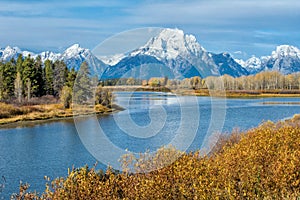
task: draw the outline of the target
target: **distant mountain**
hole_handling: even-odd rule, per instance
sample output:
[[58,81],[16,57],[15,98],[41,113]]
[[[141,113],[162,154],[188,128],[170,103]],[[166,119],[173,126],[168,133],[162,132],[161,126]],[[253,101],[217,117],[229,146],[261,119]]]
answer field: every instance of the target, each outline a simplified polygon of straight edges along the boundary
[[29,56],[29,55],[35,58],[40,55],[43,62],[48,59],[52,61],[61,60],[63,60],[66,64],[69,69],[73,68],[74,67],[77,71],[82,63],[82,62],[86,61],[89,65],[91,69],[92,74],[101,74],[104,70],[106,66],[106,64],[105,64],[95,56],[92,53],[89,49],[82,48],[79,44],[75,44],[65,50],[62,54],[49,51],[43,52],[37,54],[27,51],[22,51],[17,47],[12,47],[8,46],[4,49],[0,49],[0,60],[4,62],[8,61],[12,58],[17,59],[18,55],[21,54],[25,57]]
[[278,71],[282,73],[283,74],[288,74],[296,72],[300,72],[300,50],[296,47],[288,45],[281,45],[276,47],[276,50],[272,52],[273,53],[269,56],[264,56],[260,58],[253,56],[249,59],[247,61],[235,60],[238,62],[251,74],[255,74],[262,71]]
[[233,77],[237,77],[245,75],[249,75],[249,72],[244,68],[237,62],[231,57],[229,53],[213,54],[212,52],[212,57],[214,61],[218,67],[218,70],[221,75],[227,74],[233,76]]
[[0,49],[0,61],[6,62],[13,58],[17,59],[18,55],[21,54],[25,57],[30,55],[35,58],[40,55],[43,62],[48,59],[52,61],[63,60],[69,69],[73,67],[78,70],[82,62],[86,61],[89,65],[93,74],[97,74],[101,78],[109,78],[132,77],[144,79],[156,76],[164,76],[180,78],[180,79],[188,77],[197,76],[205,77],[210,76],[217,76],[227,74],[236,77],[258,73],[262,71],[275,70],[285,74],[289,74],[295,72],[300,72],[300,50],[296,47],[288,45],[283,45],[279,46],[272,52],[270,56],[265,56],[258,58],[254,56],[245,61],[232,58],[230,54],[225,52],[218,54],[206,51],[197,41],[195,36],[186,34],[181,29],[163,29],[154,37],[150,38],[146,44],[132,51],[125,54],[118,54],[110,56],[102,56],[98,58],[88,49],[80,47],[80,44],[74,44],[61,53],[56,53],[48,51],[35,54],[35,53],[27,51],[23,51],[17,47],[8,47]]
[[131,52],[130,56],[137,55],[146,55],[154,57],[161,62],[173,72],[174,76],[178,78],[182,78],[194,76],[200,76],[205,77],[209,75],[218,75],[217,67],[207,51],[199,44],[194,36],[185,34],[182,30],[176,29],[163,29],[157,36],[152,38],[142,47],[132,52]]
[[6,48],[2,49],[0,49],[0,56],[1,54],[0,60],[4,62],[6,62],[13,58],[15,58],[16,59],[18,55],[19,54],[23,52],[17,47],[13,47],[7,46]]
[[[135,71],[134,73],[142,78],[147,78],[154,75],[150,72],[151,67],[153,67],[152,71],[157,70],[164,76],[182,78],[196,76],[204,77],[213,75],[216,76],[221,74],[222,75],[226,73],[235,77],[248,74],[248,72],[242,67],[228,54],[215,54],[207,52],[196,40],[195,36],[184,34],[183,30],[173,29],[163,29],[157,36],[153,37],[143,46],[131,52],[126,56],[122,54],[123,58],[116,64],[109,67],[105,72],[104,77],[121,77],[129,73],[136,67],[143,66],[143,67]],[[143,74],[135,72],[137,71],[141,71],[141,69],[146,70],[148,72]],[[109,62],[115,62],[112,58]],[[172,76],[168,74],[170,72]]]
[[94,74],[101,74],[104,70],[106,66],[106,64],[105,64],[95,56],[92,53],[89,49],[82,48],[79,44],[75,44],[70,47],[66,49],[58,59],[64,61],[68,67],[69,68],[75,67],[75,70],[79,70],[80,65],[85,61],[86,61],[91,69],[91,73]]

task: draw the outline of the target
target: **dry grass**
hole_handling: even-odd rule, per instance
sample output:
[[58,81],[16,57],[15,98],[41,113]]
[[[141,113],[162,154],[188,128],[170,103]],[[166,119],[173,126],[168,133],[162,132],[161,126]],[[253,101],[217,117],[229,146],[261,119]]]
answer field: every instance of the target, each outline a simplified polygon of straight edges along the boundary
[[95,113],[97,114],[102,113],[109,113],[114,111],[117,107],[110,108],[100,105],[96,105],[94,109],[94,107],[84,107],[80,106],[77,110],[68,109],[64,109],[62,104],[50,104],[42,105],[22,106],[18,107],[13,105],[4,103],[0,103],[0,125],[21,121],[43,120],[57,118],[61,118],[72,117],[75,115],[85,115]]
[[225,97],[234,98],[249,98],[254,97],[252,98],[261,97],[300,97],[300,96],[299,92],[295,92],[291,91],[290,92],[278,91],[272,91],[252,90],[214,90],[202,89],[198,90],[186,89],[178,89],[173,91],[175,92],[175,93],[183,95],[187,95],[206,96]]

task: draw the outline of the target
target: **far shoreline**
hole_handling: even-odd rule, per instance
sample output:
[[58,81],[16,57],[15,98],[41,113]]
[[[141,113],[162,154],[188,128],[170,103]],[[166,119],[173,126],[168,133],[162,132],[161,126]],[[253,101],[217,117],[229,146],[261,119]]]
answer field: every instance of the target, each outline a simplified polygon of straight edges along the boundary
[[159,92],[172,93],[176,95],[189,96],[210,96],[214,97],[235,98],[258,98],[271,97],[269,98],[276,97],[300,97],[300,90],[291,91],[287,90],[224,90],[216,90],[200,89],[176,88],[161,86],[149,86],[133,85],[129,86],[121,85],[117,85],[113,86],[104,86],[104,88],[111,90],[114,92],[138,92],[142,91],[149,92]]

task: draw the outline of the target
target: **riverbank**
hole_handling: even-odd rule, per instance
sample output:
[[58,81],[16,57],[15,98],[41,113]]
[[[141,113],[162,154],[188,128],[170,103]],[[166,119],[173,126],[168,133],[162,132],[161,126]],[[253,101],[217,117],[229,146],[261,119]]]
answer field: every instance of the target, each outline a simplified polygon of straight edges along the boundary
[[64,109],[62,104],[49,104],[43,105],[21,106],[16,106],[9,104],[4,103],[0,103],[0,126],[1,126],[18,122],[32,121],[45,120],[55,119],[68,118],[76,116],[95,114],[107,114],[121,110],[123,109],[115,104],[111,108],[101,105],[95,105],[93,108],[87,107],[83,109],[81,108],[80,110]]
[[142,91],[165,92],[170,92],[177,95],[194,96],[194,95],[199,96],[209,96],[218,97],[239,98],[252,98],[275,97],[300,97],[300,90],[219,90],[197,89],[192,89],[172,87],[160,86],[161,87],[135,85],[131,86],[115,85],[117,86],[107,86],[103,87],[113,91]]
[[180,90],[175,90],[175,93],[186,95],[207,96],[219,97],[236,98],[253,98],[274,97],[300,97],[300,91],[292,91],[272,90],[266,90],[268,91],[260,90],[212,90],[204,89],[198,90],[182,89]]

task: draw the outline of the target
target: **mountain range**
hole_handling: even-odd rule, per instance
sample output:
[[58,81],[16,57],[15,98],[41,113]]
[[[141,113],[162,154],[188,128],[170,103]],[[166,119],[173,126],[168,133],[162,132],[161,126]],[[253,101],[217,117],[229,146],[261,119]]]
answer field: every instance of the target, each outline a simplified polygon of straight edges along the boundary
[[25,57],[29,55],[34,58],[40,55],[43,62],[48,59],[52,61],[63,60],[69,69],[73,67],[78,70],[82,62],[86,61],[90,66],[92,74],[96,74],[101,78],[106,79],[110,78],[133,77],[143,79],[159,76],[167,76],[170,78],[185,78],[195,76],[207,77],[212,75],[215,76],[227,74],[236,77],[258,73],[262,71],[271,71],[275,70],[284,74],[288,74],[300,71],[300,50],[296,47],[288,45],[283,45],[279,46],[268,56],[257,57],[253,56],[246,61],[235,59],[227,52],[219,53],[209,52],[201,46],[193,35],[189,35],[178,29],[168,29],[164,29],[154,37],[150,38],[146,44],[128,53],[109,56],[96,57],[89,49],[83,48],[78,44],[74,44],[61,53],[56,53],[49,51],[36,54],[28,51],[22,51],[20,48],[7,46],[6,48],[0,49],[0,61],[6,62],[13,58],[17,58],[20,53]]
[[281,45],[276,47],[276,50],[272,51],[271,55],[269,56],[263,56],[259,58],[255,57],[257,56],[252,56],[252,57],[245,61],[240,60],[236,60],[239,64],[245,68],[250,74],[254,74],[258,73],[262,71],[278,71],[282,73],[283,74],[288,74],[298,72],[300,71],[300,50],[296,47],[289,45]]

